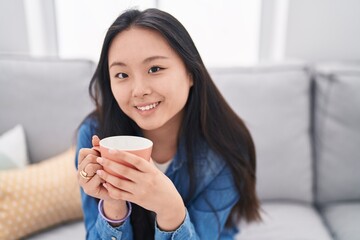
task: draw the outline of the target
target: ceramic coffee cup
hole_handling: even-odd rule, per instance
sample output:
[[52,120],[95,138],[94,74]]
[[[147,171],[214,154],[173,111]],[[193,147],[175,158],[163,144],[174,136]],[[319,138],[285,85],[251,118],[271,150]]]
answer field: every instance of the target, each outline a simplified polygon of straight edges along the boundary
[[[132,167],[132,166],[125,162],[120,159],[113,159],[109,154],[109,150],[112,149],[129,152],[149,161],[150,159],[152,150],[153,142],[147,138],[135,136],[129,136],[123,135],[125,136],[116,136],[108,137],[103,139],[99,141],[100,149],[100,153],[102,157],[115,161],[119,162],[125,165]],[[108,172],[113,175],[124,178],[122,176],[104,167],[104,170]]]

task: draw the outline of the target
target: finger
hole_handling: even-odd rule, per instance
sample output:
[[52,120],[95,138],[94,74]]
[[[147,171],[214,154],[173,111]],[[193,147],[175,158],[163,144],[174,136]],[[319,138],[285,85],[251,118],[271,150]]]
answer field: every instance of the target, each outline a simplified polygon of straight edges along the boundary
[[112,175],[103,170],[98,170],[96,173],[101,179],[115,187],[119,189],[127,192],[134,193],[135,183],[128,179],[126,179],[115,176]]
[[95,148],[95,146],[99,146],[100,139],[97,135],[93,135],[92,140],[92,144]]
[[131,193],[124,191],[113,186],[109,183],[103,183],[103,185],[106,189],[107,190],[110,197],[117,200],[121,200],[128,201],[132,202],[133,196]]
[[[96,163],[97,164],[92,163],[88,163],[83,169],[79,168],[78,172],[78,176],[79,184],[82,185],[83,185],[89,182],[93,179],[93,177],[97,176],[96,173],[96,171],[102,169],[102,166]],[[83,177],[80,172],[83,171],[84,171],[89,179]]]
[[109,152],[109,158],[114,159],[120,159],[125,162],[133,166],[137,169],[143,172],[147,172],[151,170],[152,169],[151,166],[150,162],[134,154],[128,152],[116,150],[114,149],[110,149]]
[[100,164],[96,163],[90,163],[86,165],[83,170],[87,173],[89,177],[95,176],[96,175],[96,171],[103,168],[102,167]]
[[92,149],[88,148],[82,148],[79,150],[78,157],[78,166],[80,166],[80,165],[86,157],[87,156],[91,154],[96,156],[100,156],[100,154],[96,151]]
[[99,157],[95,160],[102,166],[107,169],[109,169],[109,172],[112,172],[117,174],[123,176],[132,181],[135,181],[139,173],[139,171],[135,169],[130,166],[127,166],[121,163],[119,163],[115,161],[104,158],[101,158]]
[[108,196],[107,189],[106,190],[103,186],[104,181],[97,175],[93,176],[88,182],[80,184],[86,194],[94,197],[103,199],[107,197]]
[[78,166],[80,166],[80,165],[85,158],[86,156],[90,154],[90,149],[86,148],[81,148],[78,153]]
[[90,189],[94,188],[98,186],[104,182],[105,181],[98,176],[99,175],[94,175],[94,176],[88,179],[84,179],[80,174],[78,177],[79,181],[79,185],[85,189]]
[[92,138],[92,145],[93,145],[92,149],[98,152],[99,155],[101,155],[100,150],[100,146],[99,144],[100,140],[98,136],[96,135],[95,134]]
[[128,166],[123,163],[121,163],[105,158],[97,157],[99,158],[96,158],[97,163],[99,163],[102,167],[106,169],[111,173],[111,172],[123,176],[132,181],[135,181],[139,172],[138,170],[133,168],[133,166]]
[[[98,156],[91,154],[90,154],[86,156],[81,162],[78,166],[78,170],[80,171],[83,170],[90,175],[91,175],[95,172],[89,172],[85,169],[87,165],[92,164],[90,163],[94,164],[98,164],[96,160],[96,159]],[[91,170],[90,168],[89,170]]]

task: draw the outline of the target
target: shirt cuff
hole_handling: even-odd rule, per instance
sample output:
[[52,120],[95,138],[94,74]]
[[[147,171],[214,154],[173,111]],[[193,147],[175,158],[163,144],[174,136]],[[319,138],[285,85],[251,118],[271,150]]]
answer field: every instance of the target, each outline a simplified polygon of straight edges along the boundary
[[100,214],[99,214],[97,218],[96,224],[96,228],[101,239],[110,239],[114,240],[129,239],[133,239],[132,228],[132,226],[130,222],[130,217],[125,220],[120,226],[116,227],[111,226],[106,220],[102,218]]
[[172,239],[181,240],[186,240],[190,239],[196,235],[194,228],[190,220],[190,218],[187,210],[186,208],[186,213],[185,218],[183,222],[176,230],[172,231],[164,231],[160,230],[155,220],[155,239],[164,240]]

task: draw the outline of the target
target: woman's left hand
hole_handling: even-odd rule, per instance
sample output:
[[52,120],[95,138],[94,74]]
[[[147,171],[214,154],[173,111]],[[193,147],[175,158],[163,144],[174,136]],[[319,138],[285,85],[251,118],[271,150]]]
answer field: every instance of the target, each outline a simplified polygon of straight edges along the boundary
[[[156,220],[159,227],[165,231],[171,231],[177,229],[183,221],[185,217],[185,207],[181,197],[171,180],[164,174],[153,164],[152,160],[148,161],[133,154],[123,151],[111,150],[110,155],[112,159],[118,159],[118,161],[111,160],[104,158],[97,158],[98,162],[106,169],[112,170],[108,172],[114,172],[127,178],[125,179],[112,175],[102,169],[96,172],[105,181],[104,185],[107,189],[111,197],[115,199],[130,201],[146,209],[153,211],[157,214]],[[135,167],[133,168],[120,163],[121,160]]]

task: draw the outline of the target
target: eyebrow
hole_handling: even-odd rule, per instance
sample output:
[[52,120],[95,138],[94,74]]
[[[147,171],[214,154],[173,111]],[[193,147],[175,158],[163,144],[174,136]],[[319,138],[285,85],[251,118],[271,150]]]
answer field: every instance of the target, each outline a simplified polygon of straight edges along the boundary
[[[152,62],[152,61],[160,59],[168,59],[168,57],[162,56],[153,56],[149,57],[143,60],[143,64]],[[109,67],[110,68],[114,66],[128,66],[125,63],[117,61],[114,61],[114,63],[113,61]]]

